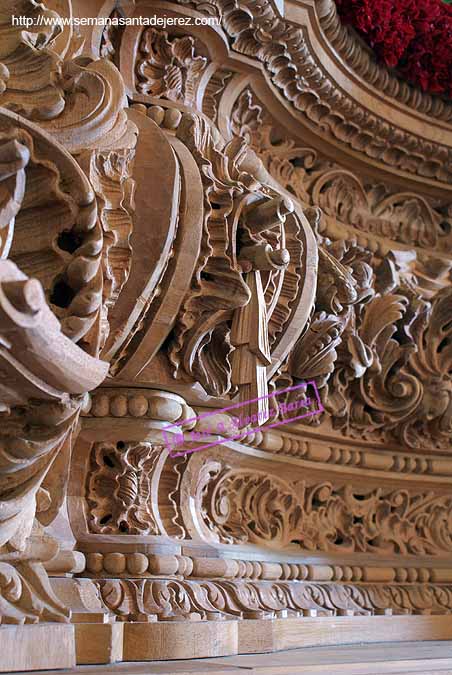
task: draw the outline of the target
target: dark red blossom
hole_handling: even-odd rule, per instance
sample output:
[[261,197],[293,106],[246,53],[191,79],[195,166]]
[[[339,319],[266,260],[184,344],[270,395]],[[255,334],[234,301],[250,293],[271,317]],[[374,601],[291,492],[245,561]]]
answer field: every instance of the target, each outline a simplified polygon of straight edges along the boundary
[[407,80],[432,93],[452,96],[452,6],[440,0],[336,0],[339,14],[344,23],[352,25],[374,51],[379,61],[394,69]]

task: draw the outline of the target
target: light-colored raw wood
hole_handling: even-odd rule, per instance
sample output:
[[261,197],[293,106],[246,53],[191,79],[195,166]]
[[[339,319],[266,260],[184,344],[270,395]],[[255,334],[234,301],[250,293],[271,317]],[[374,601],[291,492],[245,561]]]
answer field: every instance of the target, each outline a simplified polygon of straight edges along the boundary
[[144,623],[134,622],[124,624],[124,660],[128,661],[202,658],[206,656],[225,656],[236,653],[238,649],[238,625],[236,621],[216,621],[200,622],[195,615],[192,620],[183,621]]
[[[448,669],[450,658],[439,649],[418,658],[394,646],[378,661],[378,648],[314,654],[307,645],[449,639],[452,602],[452,320],[452,103],[418,91],[384,68],[338,18],[334,1],[137,0],[123,3],[112,0],[21,0],[19,8],[29,25],[16,26],[17,0],[2,0],[0,14],[0,639],[9,668],[40,667],[42,640],[28,638],[34,633],[51,636],[44,666],[55,667],[73,657],[73,647],[54,648],[54,631],[76,636],[78,661],[117,671],[114,660],[210,658],[208,663],[137,665],[137,672],[344,672],[414,672]],[[83,27],[49,25],[58,15],[114,20]],[[153,25],[115,20],[153,18]],[[254,656],[291,648],[291,654]],[[17,635],[18,652],[11,651],[11,635]],[[307,382],[314,393],[296,394]],[[300,402],[310,415],[297,417]]]
[[74,623],[75,633],[76,659],[77,664],[99,664],[119,662],[123,660],[124,628],[124,623]]
[[239,635],[239,653],[250,653],[291,649],[304,647],[376,642],[394,642],[395,636],[398,641],[435,640],[450,640],[452,635],[452,618],[439,616],[393,617],[350,617],[344,616],[335,618],[323,617],[296,619],[276,619],[268,621],[247,621],[240,624]]
[[76,664],[75,653],[74,626],[67,624],[52,623],[54,624],[6,626],[2,626],[0,632],[0,672],[7,673],[23,670],[42,670],[48,668],[71,668]]
[[[205,675],[236,675],[248,673],[254,675],[281,675],[292,674],[313,675],[317,673],[328,675],[334,673],[352,675],[381,675],[401,673],[418,673],[432,675],[451,672],[451,647],[449,642],[428,642],[423,644],[417,643],[394,643],[327,648],[307,648],[263,655],[256,654],[237,657],[231,657],[174,661],[170,663],[158,662],[113,664],[108,666],[86,667],[78,667],[68,672],[89,675],[104,673],[119,675]],[[50,671],[46,671],[43,675],[50,675]]]

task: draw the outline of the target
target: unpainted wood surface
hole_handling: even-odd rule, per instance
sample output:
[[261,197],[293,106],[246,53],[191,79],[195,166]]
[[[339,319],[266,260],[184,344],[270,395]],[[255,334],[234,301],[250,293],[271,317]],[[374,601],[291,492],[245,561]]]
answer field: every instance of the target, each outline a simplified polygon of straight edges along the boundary
[[[251,655],[210,659],[185,660],[171,662],[133,663],[91,667],[81,666],[71,670],[59,671],[63,675],[98,675],[177,675],[268,675],[313,675],[317,673],[332,675],[340,674],[355,675],[390,675],[415,673],[426,675],[452,673],[452,643],[448,641],[433,641],[421,643],[414,642],[367,645],[345,646],[329,648],[310,648],[285,651],[270,655]],[[52,675],[50,671],[42,671],[40,675]]]

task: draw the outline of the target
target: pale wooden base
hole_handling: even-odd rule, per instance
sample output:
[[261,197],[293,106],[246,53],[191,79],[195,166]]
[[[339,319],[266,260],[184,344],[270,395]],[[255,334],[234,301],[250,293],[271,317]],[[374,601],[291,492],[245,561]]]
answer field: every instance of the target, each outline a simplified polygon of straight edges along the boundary
[[124,623],[75,623],[76,653],[76,660],[77,664],[102,664],[119,662],[123,660],[123,641]]
[[[164,661],[178,659],[229,657],[224,662],[230,664],[236,659],[247,659],[247,654],[262,654],[262,663],[267,663],[265,653],[331,645],[344,645],[381,643],[377,650],[386,651],[385,642],[394,644],[409,641],[425,641],[452,640],[452,616],[368,616],[364,617],[307,617],[290,619],[227,621],[185,621],[145,623],[77,623],[73,626],[64,624],[45,624],[33,626],[5,626],[0,628],[0,672],[72,667],[75,663],[74,632],[75,628],[77,664],[111,664],[121,661]],[[303,649],[302,654],[310,653]],[[452,666],[452,650],[450,656]]]
[[238,646],[238,621],[178,621],[177,622],[127,623],[124,627],[124,661],[130,661],[181,659],[232,655],[239,653]]
[[20,625],[5,625],[0,627],[0,672],[9,673],[24,670],[41,670],[47,668],[55,669],[60,668],[71,668],[76,664],[75,651],[74,628],[71,624],[54,624]]
[[[380,644],[298,649],[271,654],[258,654],[219,658],[176,661],[166,662],[126,663],[112,665],[85,667],[78,667],[64,673],[64,675],[266,675],[401,675],[449,675],[452,671],[452,642],[406,643],[388,643]],[[39,675],[58,675],[53,671],[46,671]]]
[[416,641],[429,640],[452,640],[452,616],[375,616],[353,617],[307,617],[294,619],[248,620],[240,622],[238,634],[238,654],[269,652],[306,647],[363,643]]
[[452,640],[452,616],[411,616],[371,617],[327,617],[263,620],[226,621],[222,622],[182,622],[130,623],[124,625],[124,661],[200,658],[240,654],[270,652],[303,647],[343,644],[425,640]]

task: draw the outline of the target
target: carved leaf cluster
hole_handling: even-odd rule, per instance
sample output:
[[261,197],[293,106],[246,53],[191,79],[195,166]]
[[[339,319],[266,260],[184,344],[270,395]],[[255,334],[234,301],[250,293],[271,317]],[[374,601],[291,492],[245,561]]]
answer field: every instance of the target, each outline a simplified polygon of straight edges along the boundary
[[359,489],[347,483],[344,487],[336,487],[327,481],[317,484],[301,481],[290,483],[269,473],[225,468],[218,462],[211,461],[205,466],[198,482],[197,493],[203,518],[214,541],[231,544],[252,543],[281,550],[299,547],[307,550],[349,553],[362,552],[389,555],[426,554],[435,555],[452,551],[452,532],[450,519],[451,497],[431,493],[419,494],[400,489],[395,490],[380,488]]
[[272,618],[286,614],[293,617],[303,615],[317,616],[390,614],[413,614],[424,613],[449,614],[452,591],[451,585],[411,584],[347,584],[280,582],[261,582],[250,580],[237,581],[217,580],[200,581],[136,580],[103,580],[98,582],[102,600],[111,612],[123,621],[167,620],[231,618],[257,619]]
[[151,27],[144,31],[140,44],[139,57],[136,68],[138,80],[138,92],[156,97],[160,97],[190,105],[194,103],[198,81],[207,64],[207,60],[204,56],[196,55],[195,40],[190,36],[168,38],[168,33]]
[[102,534],[160,534],[153,509],[151,487],[153,472],[162,449],[148,443],[136,444],[121,444],[113,445],[98,443],[93,447],[87,487],[87,498],[90,505],[90,531]]

